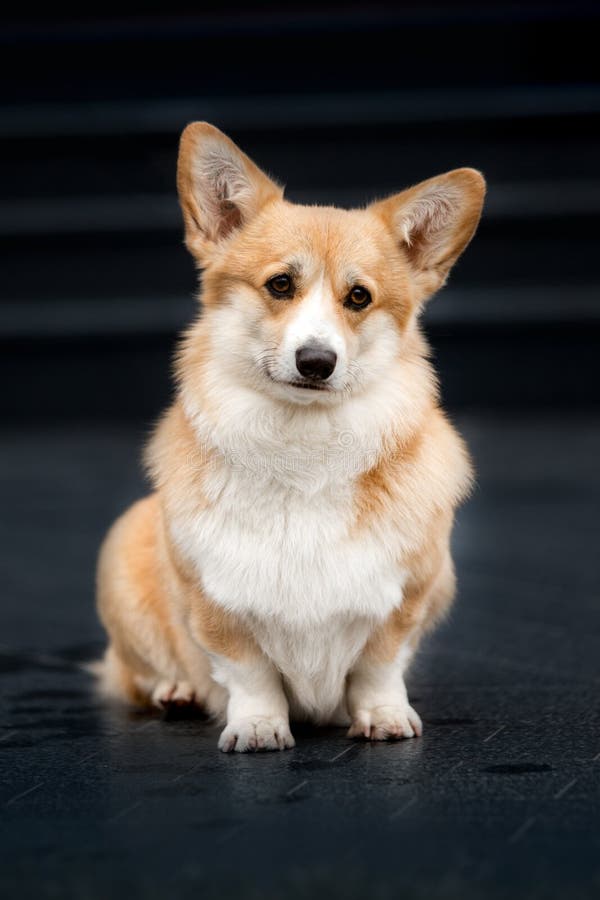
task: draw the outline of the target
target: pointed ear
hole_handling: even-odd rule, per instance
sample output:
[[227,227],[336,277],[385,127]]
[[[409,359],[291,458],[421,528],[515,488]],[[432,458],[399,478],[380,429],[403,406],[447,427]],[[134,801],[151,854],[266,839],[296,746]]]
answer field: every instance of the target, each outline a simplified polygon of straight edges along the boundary
[[210,251],[210,246],[218,243],[247,222],[269,201],[282,196],[283,190],[259,169],[226,135],[210,124],[203,122],[194,122],[187,126],[181,136],[178,161],[177,181],[180,203],[184,215],[186,244],[190,252],[201,259]]
[[417,290],[417,301],[424,300],[444,284],[451,268],[472,238],[480,218],[485,194],[485,180],[478,171],[468,168],[460,168],[428,180],[373,205],[372,209],[384,219],[395,235],[409,262]]

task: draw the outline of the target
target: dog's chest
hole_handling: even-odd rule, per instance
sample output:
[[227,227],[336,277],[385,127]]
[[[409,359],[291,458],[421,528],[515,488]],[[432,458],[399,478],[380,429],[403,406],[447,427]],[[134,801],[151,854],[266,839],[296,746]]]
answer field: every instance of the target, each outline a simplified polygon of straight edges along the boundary
[[307,629],[339,619],[369,618],[373,623],[384,618],[401,601],[403,574],[397,561],[401,550],[394,535],[387,541],[378,539],[367,530],[356,532],[352,482],[324,484],[314,493],[302,491],[284,482],[233,470],[213,476],[220,479],[217,500],[198,514],[191,510],[174,523],[174,537],[179,547],[194,565],[206,593],[220,605],[239,616],[295,629]]

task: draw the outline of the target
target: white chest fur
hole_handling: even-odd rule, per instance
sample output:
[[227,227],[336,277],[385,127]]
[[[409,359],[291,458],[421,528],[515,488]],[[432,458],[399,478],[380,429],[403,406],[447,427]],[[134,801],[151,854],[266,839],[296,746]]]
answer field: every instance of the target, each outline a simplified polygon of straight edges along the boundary
[[258,478],[246,473],[231,473],[220,489],[218,503],[196,515],[190,534],[187,527],[188,554],[193,558],[207,593],[230,612],[260,620],[275,620],[291,628],[321,625],[337,616],[382,618],[400,601],[401,593],[398,571],[388,547],[379,543],[368,533],[352,535],[353,518],[350,486],[332,485],[312,496],[267,478]]

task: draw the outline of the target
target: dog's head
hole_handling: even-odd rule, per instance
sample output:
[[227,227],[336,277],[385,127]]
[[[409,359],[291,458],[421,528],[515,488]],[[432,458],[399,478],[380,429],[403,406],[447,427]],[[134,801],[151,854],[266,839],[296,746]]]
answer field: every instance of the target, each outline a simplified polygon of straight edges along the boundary
[[178,189],[186,227],[186,244],[203,271],[203,304],[212,321],[209,353],[213,367],[247,385],[290,403],[333,403],[383,378],[408,346],[419,305],[444,284],[451,268],[472,237],[480,216],[486,186],[480,173],[464,167],[436,177],[361,210],[294,205],[283,198],[283,190],[265,174],[220,131],[207,123],[192,123],[182,133],[178,169]]

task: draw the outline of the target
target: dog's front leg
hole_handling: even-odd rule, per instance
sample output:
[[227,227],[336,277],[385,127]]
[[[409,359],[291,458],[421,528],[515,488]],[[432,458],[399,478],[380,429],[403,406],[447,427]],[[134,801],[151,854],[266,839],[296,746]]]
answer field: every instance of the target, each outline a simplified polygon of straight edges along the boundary
[[361,737],[373,740],[384,740],[420,736],[422,732],[422,724],[419,716],[409,703],[403,676],[416,650],[424,629],[447,609],[454,594],[455,582],[452,561],[447,548],[447,538],[451,521],[442,522],[437,553],[416,560],[417,577],[413,576],[406,584],[402,606],[393,612],[387,620],[373,632],[353,670],[349,673],[346,698],[352,722],[349,732],[349,737]]
[[419,716],[409,703],[403,673],[407,661],[408,649],[402,646],[393,661],[381,661],[369,654],[363,655],[349,676],[347,692],[347,703],[352,722],[348,737],[360,737],[372,740],[392,740],[420,736],[422,732],[422,724]]
[[293,747],[295,743],[289,725],[288,703],[284,692],[280,674],[265,656],[261,655],[235,660],[212,653],[213,667],[213,677],[228,690],[227,724],[219,739],[219,748],[224,752],[236,752],[275,750],[282,750]]

